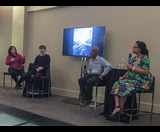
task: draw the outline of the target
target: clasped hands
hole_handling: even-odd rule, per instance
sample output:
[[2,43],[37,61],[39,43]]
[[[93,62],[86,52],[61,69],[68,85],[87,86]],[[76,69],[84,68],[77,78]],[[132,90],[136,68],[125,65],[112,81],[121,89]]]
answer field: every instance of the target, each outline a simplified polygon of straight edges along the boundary
[[12,63],[15,59],[16,58],[11,58],[10,62],[11,61]]
[[36,69],[37,73],[38,72],[42,70],[44,68],[40,66],[37,68]]
[[[87,72],[87,70],[83,70],[83,74],[85,75],[89,74]],[[99,75],[99,79],[103,80],[103,76],[101,75]]]

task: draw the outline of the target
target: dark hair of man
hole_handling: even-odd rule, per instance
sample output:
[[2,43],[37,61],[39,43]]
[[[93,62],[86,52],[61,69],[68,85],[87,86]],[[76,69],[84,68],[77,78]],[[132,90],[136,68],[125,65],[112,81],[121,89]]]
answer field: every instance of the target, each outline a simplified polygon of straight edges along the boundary
[[17,50],[15,46],[10,46],[8,49],[8,54],[11,55],[12,55],[11,51],[13,47],[15,50],[15,54],[17,54]]
[[40,44],[39,49],[42,49],[46,50],[46,46],[45,45],[41,45]]
[[149,54],[149,52],[147,48],[146,49],[146,44],[142,41],[136,41],[137,44],[140,49],[140,52],[143,54],[148,56]]

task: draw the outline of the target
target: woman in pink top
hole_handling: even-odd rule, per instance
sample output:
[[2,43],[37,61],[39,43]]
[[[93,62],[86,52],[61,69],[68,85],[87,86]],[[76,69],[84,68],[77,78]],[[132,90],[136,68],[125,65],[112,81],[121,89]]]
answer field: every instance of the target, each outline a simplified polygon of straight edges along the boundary
[[[23,58],[19,53],[18,55],[17,50],[15,46],[10,46],[8,49],[8,56],[7,54],[5,64],[9,66],[8,68],[8,72],[12,75],[11,76],[15,82],[16,84],[17,82],[18,81],[16,76],[19,75],[22,77],[24,73],[25,73],[23,64],[25,63],[25,59],[24,55]],[[16,88],[20,88],[18,87],[16,86]]]

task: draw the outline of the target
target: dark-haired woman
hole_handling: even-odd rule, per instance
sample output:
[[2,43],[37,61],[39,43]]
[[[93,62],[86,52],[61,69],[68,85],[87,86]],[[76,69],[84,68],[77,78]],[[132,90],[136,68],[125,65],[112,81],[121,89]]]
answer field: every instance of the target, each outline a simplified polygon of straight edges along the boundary
[[[8,55],[6,57],[5,64],[9,66],[8,68],[8,72],[12,75],[11,76],[15,82],[16,84],[18,80],[17,79],[17,74],[21,76],[22,77],[24,73],[25,73],[23,64],[25,63],[25,57],[20,54],[17,53],[17,50],[15,46],[10,46],[8,49]],[[19,87],[15,86],[17,87],[15,88],[20,88],[20,85]]]
[[128,70],[123,76],[119,78],[119,80],[114,83],[112,88],[111,93],[112,94],[114,95],[115,103],[115,107],[111,115],[109,116],[114,116],[122,112],[123,108],[127,98],[127,96],[130,96],[133,90],[137,89],[140,90],[148,90],[150,87],[152,81],[149,75],[150,61],[148,54],[148,50],[145,43],[141,41],[136,41],[133,47],[132,52],[136,55],[132,57],[130,61],[130,63],[126,64],[126,67]]

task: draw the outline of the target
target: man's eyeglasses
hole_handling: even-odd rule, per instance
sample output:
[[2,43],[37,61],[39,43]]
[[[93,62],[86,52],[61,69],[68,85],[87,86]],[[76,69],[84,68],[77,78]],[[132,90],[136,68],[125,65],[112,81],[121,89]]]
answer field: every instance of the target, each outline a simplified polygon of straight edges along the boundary
[[133,46],[133,48],[138,48],[140,47]]

